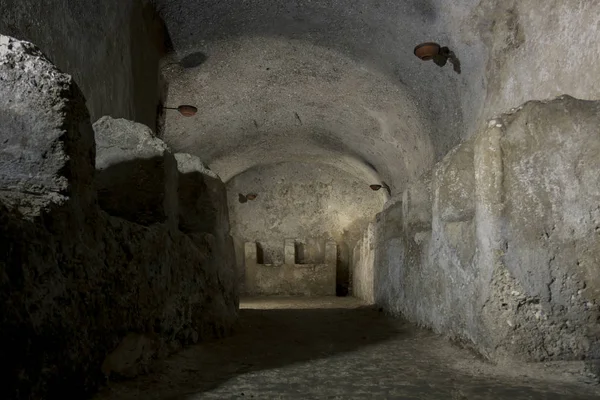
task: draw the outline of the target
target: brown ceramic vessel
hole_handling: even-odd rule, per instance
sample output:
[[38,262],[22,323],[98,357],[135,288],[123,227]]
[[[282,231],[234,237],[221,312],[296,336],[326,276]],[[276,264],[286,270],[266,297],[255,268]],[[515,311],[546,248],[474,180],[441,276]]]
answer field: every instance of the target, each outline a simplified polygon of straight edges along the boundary
[[426,42],[428,43],[423,43],[415,47],[414,54],[420,59],[425,61],[433,59],[433,57],[439,54],[440,49],[440,45],[436,43],[430,42]]
[[189,105],[182,105],[177,108],[177,109],[181,115],[188,117],[192,116],[196,114],[198,110],[196,107]]

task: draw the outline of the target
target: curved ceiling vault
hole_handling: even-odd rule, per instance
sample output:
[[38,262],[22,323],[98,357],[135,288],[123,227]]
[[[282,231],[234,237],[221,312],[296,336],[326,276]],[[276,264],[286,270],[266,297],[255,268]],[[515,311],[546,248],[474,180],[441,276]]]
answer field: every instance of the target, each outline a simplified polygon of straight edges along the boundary
[[[288,161],[324,163],[335,166],[370,182],[381,180],[388,182],[396,194],[406,182],[424,172],[455,138],[461,121],[456,93],[446,75],[424,68],[412,53],[415,44],[437,38],[434,29],[437,16],[432,2],[424,0],[372,0],[368,1],[312,0],[277,1],[209,0],[156,0],[157,6],[166,24],[174,50],[163,62],[163,74],[169,86],[167,97],[169,105],[193,104],[200,110],[194,118],[184,118],[176,113],[166,113],[163,137],[175,150],[198,155],[225,181],[255,166]],[[190,65],[179,61],[195,57],[201,62]]]

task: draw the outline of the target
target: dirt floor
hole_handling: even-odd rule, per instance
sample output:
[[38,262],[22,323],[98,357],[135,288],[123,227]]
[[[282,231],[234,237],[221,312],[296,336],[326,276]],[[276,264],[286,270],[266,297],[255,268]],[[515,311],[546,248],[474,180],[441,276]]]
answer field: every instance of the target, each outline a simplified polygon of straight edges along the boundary
[[240,326],[234,335],[225,339],[190,347],[166,360],[157,362],[152,373],[131,381],[110,384],[93,399],[105,400],[159,399],[164,400],[228,399],[510,399],[600,399],[600,387],[582,383],[578,363],[514,365],[501,367],[489,364],[468,350],[463,349],[428,331],[419,329],[403,321],[386,316],[376,308],[364,306],[356,299],[331,297],[314,299],[285,298],[248,299],[241,303]]

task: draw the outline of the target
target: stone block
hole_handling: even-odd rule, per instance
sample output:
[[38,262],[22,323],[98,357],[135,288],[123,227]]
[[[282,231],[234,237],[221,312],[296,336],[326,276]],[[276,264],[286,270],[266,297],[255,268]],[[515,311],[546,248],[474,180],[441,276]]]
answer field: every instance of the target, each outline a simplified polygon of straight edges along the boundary
[[77,202],[76,208],[87,208],[93,201],[93,167],[94,139],[84,98],[70,76],[62,73],[32,44],[0,35],[0,201],[10,209],[15,209],[28,218],[33,218],[55,206],[62,205],[68,201]]
[[96,185],[98,192],[99,206],[108,213],[145,226],[169,221],[169,225],[176,225],[178,214],[178,200],[177,196],[178,180],[177,162],[166,144],[154,136],[151,130],[144,125],[123,119],[114,119],[110,117],[103,117],[93,125],[96,139]]

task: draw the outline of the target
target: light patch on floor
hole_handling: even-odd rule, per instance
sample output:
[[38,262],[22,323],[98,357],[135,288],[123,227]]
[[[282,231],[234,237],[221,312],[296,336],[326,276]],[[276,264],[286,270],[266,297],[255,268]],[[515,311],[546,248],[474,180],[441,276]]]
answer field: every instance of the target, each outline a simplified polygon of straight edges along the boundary
[[367,306],[364,302],[353,297],[281,297],[276,297],[266,297],[244,298],[240,299],[240,309],[268,310],[269,309],[352,309]]

